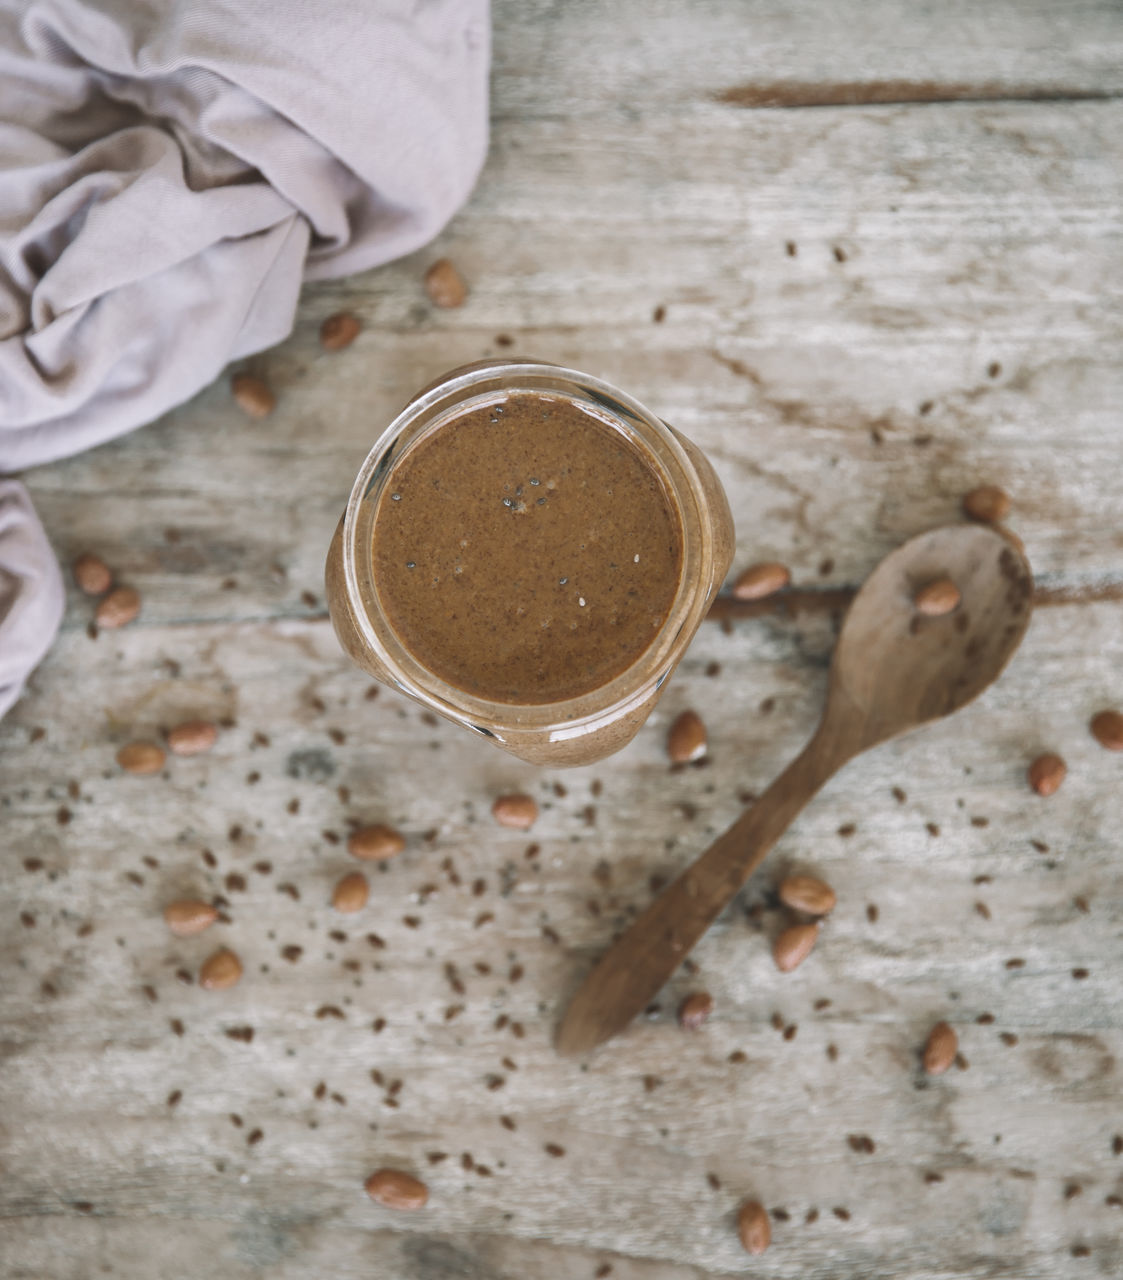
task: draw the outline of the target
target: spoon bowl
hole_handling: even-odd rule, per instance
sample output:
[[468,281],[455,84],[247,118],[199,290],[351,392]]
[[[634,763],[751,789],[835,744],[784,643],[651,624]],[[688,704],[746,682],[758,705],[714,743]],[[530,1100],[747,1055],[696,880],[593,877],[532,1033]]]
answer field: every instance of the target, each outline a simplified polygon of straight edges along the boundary
[[[813,739],[765,793],[648,907],[602,958],[570,1003],[555,1039],[559,1053],[585,1053],[623,1028],[647,1004],[745,882],[789,824],[827,779],[856,754],[916,727],[961,709],[997,678],[1015,652],[1031,619],[1033,582],[1028,563],[1009,535],[981,524],[939,528],[910,540],[883,560],[857,594],[846,617],[833,657],[826,709]],[[928,616],[916,608],[917,591],[938,579],[951,579],[960,593],[958,606],[939,616]]]
[[[852,601],[833,656],[827,717],[837,717],[841,711],[862,734],[856,750],[863,750],[927,722],[951,714],[973,700],[1000,675],[1020,643],[1031,617],[1033,581],[1029,565],[1007,536],[985,525],[942,527],[911,539],[881,561]],[[913,606],[918,590],[942,577],[952,580],[960,592],[960,604],[942,616],[925,616]]]

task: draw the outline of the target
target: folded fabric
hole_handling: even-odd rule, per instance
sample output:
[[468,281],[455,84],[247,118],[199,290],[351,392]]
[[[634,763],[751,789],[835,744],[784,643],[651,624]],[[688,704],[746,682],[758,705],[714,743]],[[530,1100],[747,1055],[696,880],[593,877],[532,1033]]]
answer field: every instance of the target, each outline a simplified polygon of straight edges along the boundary
[[[470,192],[486,151],[488,44],[487,0],[72,0],[0,0],[0,475],[75,453],[152,420],[211,381],[228,361],[275,344],[290,331],[301,281],[365,270],[418,248],[437,233]],[[51,571],[26,557],[45,553],[45,541],[18,540],[0,548],[0,568],[36,591]],[[50,641],[0,630],[4,669],[30,668]],[[42,627],[54,613],[45,608],[31,611]]]
[[28,673],[45,654],[53,639],[63,614],[65,598],[55,559],[23,486],[16,482],[0,480],[0,717],[4,714],[19,696]]

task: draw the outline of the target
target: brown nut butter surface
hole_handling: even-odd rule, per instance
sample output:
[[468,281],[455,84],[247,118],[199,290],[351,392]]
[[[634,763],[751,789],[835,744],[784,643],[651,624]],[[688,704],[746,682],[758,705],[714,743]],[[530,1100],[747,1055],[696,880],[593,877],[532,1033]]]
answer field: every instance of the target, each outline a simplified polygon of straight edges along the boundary
[[533,392],[512,392],[499,400],[470,409],[423,438],[396,463],[378,505],[372,536],[373,569],[380,604],[401,644],[434,675],[479,699],[534,706],[570,699],[603,686],[635,663],[654,641],[674,602],[682,570],[682,527],[679,514],[655,465],[621,432],[569,400]]

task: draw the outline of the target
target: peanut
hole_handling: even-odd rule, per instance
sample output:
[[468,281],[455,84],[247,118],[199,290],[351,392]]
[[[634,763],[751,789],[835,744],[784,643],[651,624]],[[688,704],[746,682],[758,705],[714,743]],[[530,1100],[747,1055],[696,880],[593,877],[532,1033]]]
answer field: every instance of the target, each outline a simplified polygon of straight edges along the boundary
[[1090,722],[1090,729],[1093,735],[1100,744],[1107,749],[1117,751],[1123,750],[1123,714],[1115,710],[1103,710],[1096,714]]
[[181,756],[188,756],[205,753],[213,747],[217,737],[217,725],[204,721],[189,721],[176,726],[167,733],[168,746],[172,752]]
[[958,587],[949,578],[939,578],[928,583],[917,591],[914,597],[914,606],[919,613],[931,617],[942,616],[952,612],[958,607],[961,597]]
[[926,1072],[933,1075],[945,1073],[955,1061],[958,1050],[958,1038],[956,1032],[948,1023],[941,1021],[933,1026],[926,1041],[923,1053],[923,1065]]
[[761,600],[788,586],[791,580],[790,570],[780,562],[761,562],[753,565],[744,570],[735,581],[731,592],[735,598],[743,600]]
[[140,596],[134,588],[120,587],[113,590],[100,601],[95,612],[95,618],[98,626],[104,629],[114,629],[122,627],[135,619],[139,614],[141,605]]
[[972,490],[963,498],[963,510],[971,518],[982,523],[996,523],[1002,521],[1009,514],[1011,503],[1009,495],[998,486],[986,485]]
[[672,763],[681,764],[698,760],[706,755],[708,742],[705,725],[697,713],[691,710],[685,710],[673,721],[668,731],[666,746],[667,752]]
[[372,1174],[365,1183],[365,1189],[372,1199],[391,1209],[410,1211],[424,1207],[428,1200],[429,1193],[426,1184],[409,1174],[398,1170],[383,1168]]
[[737,1218],[738,1235],[745,1250],[751,1254],[758,1255],[764,1253],[771,1243],[771,1232],[769,1214],[758,1201],[746,1201],[740,1207]]
[[524,830],[529,829],[538,818],[538,806],[533,798],[524,794],[506,794],[497,797],[492,806],[492,815],[499,824],[507,827]]
[[76,584],[82,592],[89,595],[98,596],[107,592],[112,584],[111,571],[99,558],[91,554],[85,554],[78,557],[73,563],[72,570]]
[[362,910],[369,898],[369,883],[362,873],[354,872],[342,877],[335,887],[331,898],[334,909],[342,913],[355,913]]
[[261,419],[269,415],[275,407],[275,396],[266,383],[260,378],[253,375],[243,373],[234,376],[231,381],[231,389],[234,400],[246,415],[252,418]]
[[782,880],[778,891],[780,899],[785,905],[808,914],[820,916],[828,914],[836,904],[836,893],[827,883],[808,875],[792,875]]
[[381,823],[355,830],[348,839],[348,851],[355,857],[361,860],[379,861],[386,860],[400,853],[405,847],[405,838],[396,830]]
[[773,957],[777,967],[782,972],[789,972],[795,969],[805,960],[812,950],[818,937],[819,924],[802,924],[788,927],[779,934],[773,945]]
[[463,304],[467,296],[467,287],[459,272],[449,259],[443,257],[431,266],[425,275],[425,288],[430,298],[436,306],[443,308],[456,308]]
[[714,1004],[712,996],[705,992],[695,992],[687,996],[682,1002],[678,1011],[678,1023],[687,1030],[697,1030],[707,1021],[713,1010]]
[[200,987],[206,990],[222,990],[230,988],[237,984],[243,974],[243,967],[237,955],[227,948],[222,948],[211,955],[200,968],[198,979]]
[[117,762],[125,772],[137,775],[147,775],[157,773],[164,767],[167,753],[158,744],[144,741],[135,741],[122,746],[116,756]]
[[351,345],[360,333],[362,326],[357,317],[347,312],[340,312],[325,319],[320,330],[320,341],[323,348],[329,351],[341,350]]
[[163,916],[169,930],[177,937],[190,937],[202,932],[217,919],[217,911],[215,907],[200,900],[176,900],[164,908]]
[[1051,753],[1039,755],[1030,765],[1027,774],[1030,786],[1039,796],[1048,797],[1055,793],[1064,781],[1067,771],[1065,761],[1058,755]]

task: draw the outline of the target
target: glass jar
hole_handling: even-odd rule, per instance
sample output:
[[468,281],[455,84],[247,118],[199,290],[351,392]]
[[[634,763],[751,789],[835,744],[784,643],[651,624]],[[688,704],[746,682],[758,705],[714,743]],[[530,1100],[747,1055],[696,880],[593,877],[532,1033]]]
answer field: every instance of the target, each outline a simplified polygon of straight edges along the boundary
[[[332,622],[342,647],[361,668],[435,712],[531,763],[554,766],[584,764],[607,756],[629,742],[642,725],[699,626],[730,565],[734,549],[733,523],[725,494],[709,462],[695,446],[629,396],[601,380],[570,369],[527,360],[481,362],[452,371],[416,395],[380,436],[362,465],[329,550],[326,567],[326,593]],[[681,572],[670,609],[647,648],[625,670],[605,683],[564,701],[523,705],[483,700],[446,681],[424,666],[395,631],[379,601],[373,554],[374,523],[380,499],[391,483],[396,465],[410,447],[475,408],[502,403],[510,395],[529,392],[567,400],[624,436],[658,476],[679,518],[682,542]]]

